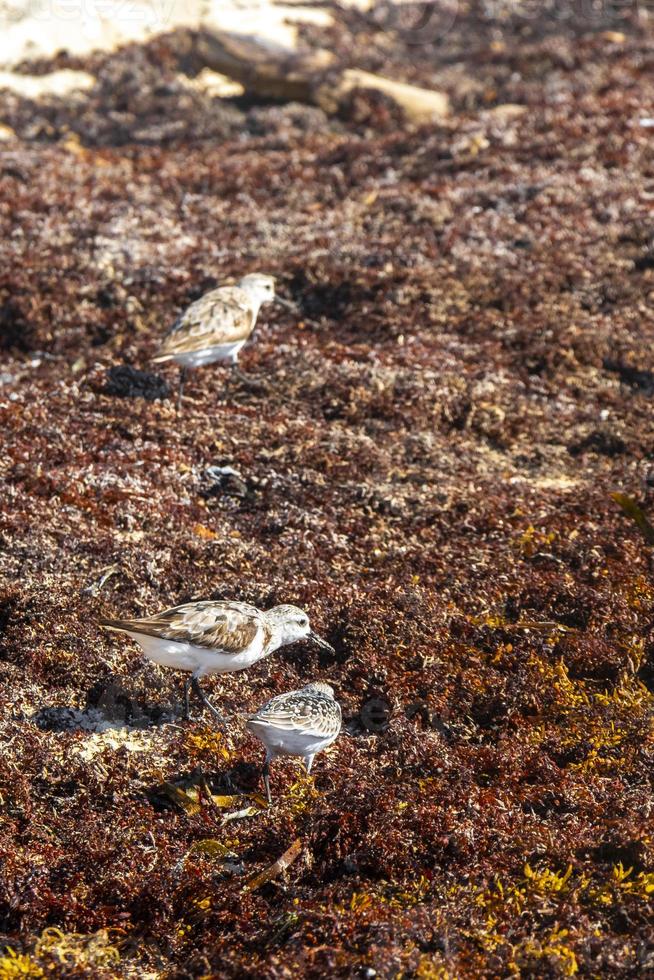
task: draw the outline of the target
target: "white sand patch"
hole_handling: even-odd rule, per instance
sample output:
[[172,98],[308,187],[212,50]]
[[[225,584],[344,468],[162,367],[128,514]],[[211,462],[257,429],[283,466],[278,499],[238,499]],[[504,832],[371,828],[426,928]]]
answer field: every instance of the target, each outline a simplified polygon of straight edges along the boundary
[[94,77],[88,73],[81,71],[61,70],[44,75],[36,76],[17,74],[5,71],[0,71],[0,89],[9,89],[26,98],[35,99],[48,95],[61,97],[69,95],[74,92],[89,90],[95,83]]
[[227,77],[208,68],[204,68],[196,77],[190,78],[182,74],[177,74],[177,79],[181,84],[190,89],[202,92],[212,97],[229,98],[237,97],[243,94],[244,89],[241,84]]
[[144,721],[147,726],[129,725],[125,722],[108,717],[98,708],[81,709],[56,706],[40,710],[31,719],[41,731],[49,733],[52,738],[60,737],[65,733],[76,733],[84,737],[66,743],[72,755],[89,762],[106,751],[114,752],[122,748],[131,753],[156,753],[160,751],[165,737],[164,733],[178,730],[172,715],[168,715],[163,719],[164,723],[153,726]]
[[162,740],[161,729],[157,728],[152,730],[118,729],[99,731],[91,734],[81,742],[72,747],[72,753],[85,761],[89,762],[98,755],[108,750],[115,751],[121,748],[131,753],[151,752],[153,748],[160,749]]
[[570,490],[577,488],[580,484],[579,480],[562,474],[557,476],[545,476],[534,479],[530,481],[533,485],[541,489]]
[[332,22],[331,14],[325,9],[280,4],[270,0],[0,0],[0,67],[11,68],[22,61],[42,57],[51,57],[63,49],[79,56],[97,50],[112,50],[131,42],[142,42],[154,36],[183,26],[195,29],[205,26],[251,36],[285,47],[294,47],[297,42],[297,24],[304,21],[326,26]]

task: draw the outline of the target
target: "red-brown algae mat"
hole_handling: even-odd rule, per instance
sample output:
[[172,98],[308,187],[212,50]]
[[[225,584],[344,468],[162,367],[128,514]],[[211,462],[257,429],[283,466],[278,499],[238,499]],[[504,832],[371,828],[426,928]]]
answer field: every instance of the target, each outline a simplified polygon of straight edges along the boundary
[[[641,121],[654,115],[654,29],[645,21],[522,20],[472,4],[441,43],[414,48],[360,15],[344,15],[326,40],[342,58],[360,51],[358,66],[449,92],[455,111],[446,123],[412,130],[381,100],[356,94],[335,120],[312,108],[219,103],[177,91],[175,39],[81,63],[100,79],[75,107],[4,96],[4,120],[17,132],[0,156],[0,480],[0,977],[100,978],[646,976],[654,970],[652,793],[654,677],[654,585],[648,536],[611,496],[621,491],[632,514],[654,522],[653,134]],[[230,722],[222,733],[208,716],[182,721],[181,675],[146,664],[135,644],[95,626],[101,616],[136,617],[193,598],[238,598],[266,608],[281,602],[301,606],[336,654],[299,643],[242,672],[203,683]],[[207,289],[253,270],[271,273],[298,313],[266,307],[240,362],[246,381],[219,364],[192,372],[180,415],[174,410],[178,371],[148,362],[178,313]],[[272,767],[273,806],[263,797],[261,745],[245,730],[243,714],[316,678],[331,683],[343,708],[344,732],[306,776],[292,759]],[[522,115],[492,110],[509,102],[528,106]]]

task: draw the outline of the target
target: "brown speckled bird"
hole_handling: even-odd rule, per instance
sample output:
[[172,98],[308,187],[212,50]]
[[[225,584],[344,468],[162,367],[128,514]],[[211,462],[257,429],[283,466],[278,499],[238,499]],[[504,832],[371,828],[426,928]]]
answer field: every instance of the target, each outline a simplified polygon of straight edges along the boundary
[[308,774],[311,770],[314,756],[332,743],[337,737],[341,729],[341,709],[334,697],[332,686],[322,682],[315,682],[307,685],[301,689],[275,696],[247,720],[247,726],[263,743],[266,749],[266,756],[263,775],[268,802],[271,802],[269,776],[270,762],[281,754],[303,757]]
[[[253,332],[261,305],[275,300],[275,281],[272,276],[256,273],[243,277],[237,285],[220,287],[207,293],[189,306],[177,320],[153,359],[155,363],[175,362],[181,366],[178,407],[180,406],[187,369],[201,366],[223,360],[229,361],[235,368],[238,361],[238,354]],[[277,297],[278,302],[289,305]]]
[[222,717],[203,692],[199,684],[200,677],[245,669],[284,646],[305,638],[332,652],[333,648],[311,630],[308,615],[293,605],[278,605],[267,612],[241,601],[205,601],[191,602],[167,609],[153,616],[126,620],[102,619],[99,625],[128,635],[140,645],[146,657],[157,664],[191,673],[184,686],[186,713],[188,718],[190,688],[221,722]]

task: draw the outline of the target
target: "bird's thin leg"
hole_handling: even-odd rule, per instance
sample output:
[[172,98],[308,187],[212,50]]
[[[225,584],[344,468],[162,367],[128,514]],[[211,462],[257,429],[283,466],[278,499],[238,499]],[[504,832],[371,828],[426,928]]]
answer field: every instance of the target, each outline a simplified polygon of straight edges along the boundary
[[307,774],[309,775],[311,771],[312,766],[314,757],[314,754],[304,757],[304,761],[306,769]]
[[264,394],[269,391],[269,384],[259,375],[255,375],[251,373],[245,373],[241,371],[236,360],[232,360],[232,377],[236,379],[244,389],[255,394]]
[[249,380],[246,374],[243,373],[240,368],[238,362],[238,353],[231,355],[230,362],[232,370],[232,376],[238,380],[243,383],[248,384]]
[[267,800],[270,806],[272,803],[272,799],[270,785],[270,763],[272,759],[271,753],[267,751],[263,769],[263,780],[266,792]]
[[187,376],[188,370],[185,366],[182,366],[180,370],[180,375],[178,392],[177,405],[177,412],[181,414],[182,402],[182,397],[185,384]]
[[190,720],[190,690],[192,682],[192,678],[188,677],[184,683],[184,690],[185,712],[184,717],[186,721]]
[[221,724],[225,724],[225,719],[222,715],[211,702],[202,689],[196,676],[192,676],[191,683],[195,694],[202,702],[204,706],[208,708],[211,712]]

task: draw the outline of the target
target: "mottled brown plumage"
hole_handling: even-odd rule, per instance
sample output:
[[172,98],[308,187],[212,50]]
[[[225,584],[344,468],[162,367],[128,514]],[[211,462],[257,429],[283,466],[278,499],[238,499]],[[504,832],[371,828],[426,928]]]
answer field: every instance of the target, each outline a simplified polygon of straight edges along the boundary
[[299,690],[275,696],[248,719],[251,726],[263,725],[277,729],[297,733],[316,735],[321,738],[333,738],[339,733],[341,725],[341,709],[334,697],[332,688],[323,683],[312,683]]
[[211,291],[193,303],[177,320],[153,360],[157,363],[177,362],[181,367],[180,382],[178,394],[178,410],[181,410],[181,401],[187,369],[222,361],[228,361],[236,368],[239,352],[253,331],[261,305],[275,299],[274,277],[257,273],[253,273],[242,278],[237,285],[220,287]]
[[208,350],[244,343],[248,339],[254,328],[258,311],[254,308],[250,294],[239,286],[223,286],[209,292],[193,303],[180,316],[153,359],[159,363],[177,359],[184,355],[195,355]]
[[152,616],[129,620],[102,620],[101,625],[120,631],[190,644],[225,654],[240,653],[252,644],[258,632],[262,633],[263,646],[266,647],[272,636],[272,631],[257,608],[241,602],[217,602],[203,600],[172,607]]

